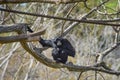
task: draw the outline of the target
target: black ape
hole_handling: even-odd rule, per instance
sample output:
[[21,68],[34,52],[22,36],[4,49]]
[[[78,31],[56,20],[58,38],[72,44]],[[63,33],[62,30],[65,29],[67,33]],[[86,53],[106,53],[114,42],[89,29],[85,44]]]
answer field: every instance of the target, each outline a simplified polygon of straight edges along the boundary
[[[70,56],[74,57],[75,55],[75,49],[74,48],[68,40],[63,38],[57,38],[49,40],[45,40],[41,38],[40,37],[40,41],[39,41],[42,45],[44,47],[52,47],[53,48],[52,53],[53,58],[56,62],[60,62],[65,64],[67,62],[68,56]],[[27,28],[27,32],[28,31],[32,33],[33,32],[32,29],[31,30],[28,26]]]
[[44,47],[52,47],[53,48],[52,53],[53,59],[57,62],[66,63],[68,58],[68,56],[70,56],[74,57],[75,55],[75,50],[71,44],[67,39],[62,38],[58,38],[50,40],[45,40],[41,38],[40,37],[40,41],[39,41],[42,45]]

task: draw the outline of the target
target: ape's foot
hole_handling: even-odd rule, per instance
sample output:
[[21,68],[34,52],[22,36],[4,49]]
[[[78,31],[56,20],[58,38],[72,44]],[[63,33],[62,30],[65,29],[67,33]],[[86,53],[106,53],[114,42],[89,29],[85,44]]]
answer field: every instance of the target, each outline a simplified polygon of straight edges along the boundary
[[71,62],[66,62],[67,65],[73,65],[73,63]]

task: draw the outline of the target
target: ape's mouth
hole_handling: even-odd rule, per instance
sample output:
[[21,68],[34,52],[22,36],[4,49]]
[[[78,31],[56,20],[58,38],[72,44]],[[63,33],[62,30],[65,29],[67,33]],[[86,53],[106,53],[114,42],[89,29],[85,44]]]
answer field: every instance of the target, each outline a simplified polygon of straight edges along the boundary
[[57,46],[61,46],[62,44],[59,40],[57,43]]

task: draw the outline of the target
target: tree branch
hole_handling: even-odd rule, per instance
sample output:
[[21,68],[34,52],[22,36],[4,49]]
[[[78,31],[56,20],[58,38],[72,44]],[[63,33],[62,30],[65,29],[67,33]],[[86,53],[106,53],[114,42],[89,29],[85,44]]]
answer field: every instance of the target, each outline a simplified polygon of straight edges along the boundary
[[[101,20],[103,21],[99,20],[94,20],[80,19],[81,20],[77,19],[72,19],[60,17],[53,16],[41,14],[37,14],[33,13],[24,12],[13,10],[6,9],[2,8],[0,8],[1,11],[9,12],[14,13],[27,15],[34,16],[47,18],[56,19],[62,20],[71,21],[82,23],[96,24],[103,25],[117,26],[120,26],[120,24],[113,23],[109,23],[109,20],[108,23],[106,19],[106,21],[104,20],[105,21]],[[110,21],[111,21],[111,20],[110,19]]]
[[20,30],[25,31],[26,31],[29,24],[25,23],[17,23],[19,24],[6,25],[0,25],[0,33],[15,32],[19,32]]
[[[86,14],[83,16],[82,16],[80,20],[87,20],[85,19],[95,11],[98,9],[104,4],[110,0],[107,0],[97,6],[95,7]],[[80,23],[79,22],[75,22],[69,26],[69,27],[63,32],[64,33],[59,36],[63,37],[69,32],[76,26]],[[105,22],[104,20],[103,22]],[[99,22],[100,22],[100,21],[99,20]]]
[[44,34],[45,32],[45,30],[41,30],[43,31],[40,31],[36,33],[25,34],[21,34],[17,36],[10,36],[4,37],[0,37],[0,43],[4,44],[2,43],[8,43],[22,41],[28,42],[35,41],[39,41],[40,37],[40,35]]
[[[8,43],[22,41],[28,41],[26,42],[35,41],[39,41],[39,39],[40,35],[44,34],[46,30],[47,29],[42,29],[44,30],[41,30],[35,33],[23,34],[18,35],[14,36],[0,37],[0,43],[4,44],[2,43]],[[26,29],[27,27],[26,28],[27,24],[25,23],[21,23],[23,24],[16,24],[7,26],[1,25],[0,26],[0,33],[11,32],[15,31],[16,32],[21,32],[18,30],[23,30],[24,31],[28,29]]]
[[84,2],[86,0],[0,0],[0,4],[4,4],[13,3],[23,3],[36,2],[45,3],[49,3],[56,4],[54,3],[60,4],[64,4],[73,3],[80,2]]
[[97,64],[98,63],[104,62],[103,61],[103,59],[112,51],[117,48],[120,44],[120,43],[117,43],[115,44],[109,48],[102,52],[98,54]]

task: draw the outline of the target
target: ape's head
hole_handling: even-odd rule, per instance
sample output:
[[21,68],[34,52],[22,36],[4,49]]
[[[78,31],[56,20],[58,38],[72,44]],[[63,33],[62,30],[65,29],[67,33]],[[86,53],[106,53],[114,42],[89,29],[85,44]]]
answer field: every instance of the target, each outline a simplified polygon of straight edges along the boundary
[[56,38],[55,37],[54,42],[57,46],[61,46],[62,44],[62,38]]

